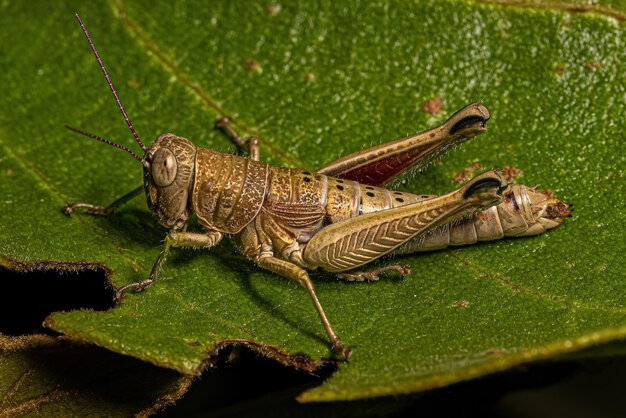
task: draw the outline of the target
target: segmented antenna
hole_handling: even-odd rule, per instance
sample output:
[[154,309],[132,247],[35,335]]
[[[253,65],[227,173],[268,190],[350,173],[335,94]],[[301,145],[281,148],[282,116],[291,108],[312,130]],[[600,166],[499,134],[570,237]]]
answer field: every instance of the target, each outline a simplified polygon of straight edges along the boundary
[[125,151],[132,155],[134,158],[143,163],[143,159],[136,154],[128,148],[124,146],[105,139],[96,135],[87,132],[67,125],[65,125],[65,129],[66,128],[72,131],[83,135],[100,141],[109,145],[116,147]]
[[[123,106],[113,85],[106,69],[89,34],[78,13],[75,13],[76,18],[81,27],[84,34],[87,39],[104,75],[109,87],[113,94],[120,110],[130,130],[140,147],[145,151],[146,148],[140,139],[128,117]],[[86,133],[76,130],[76,132],[85,134]],[[101,140],[103,139],[93,136],[97,139]],[[120,147],[122,147],[112,143],[110,144]],[[108,142],[104,140],[103,142]]]

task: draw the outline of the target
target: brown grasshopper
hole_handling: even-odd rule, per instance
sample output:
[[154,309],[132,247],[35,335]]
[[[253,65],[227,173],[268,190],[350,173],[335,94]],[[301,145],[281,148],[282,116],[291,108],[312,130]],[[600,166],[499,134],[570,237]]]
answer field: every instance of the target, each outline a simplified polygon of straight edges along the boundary
[[[66,206],[63,211],[68,215],[78,208],[85,208],[89,214],[107,215],[145,190],[148,206],[162,225],[169,229],[162,250],[146,280],[126,285],[118,289],[118,298],[129,288],[139,292],[156,281],[171,247],[212,248],[226,235],[230,236],[245,256],[261,267],[294,281],[307,289],[334,350],[347,360],[352,350],[341,342],[326,316],[307,271],[321,268],[347,280],[377,280],[381,272],[395,270],[404,275],[410,272],[407,266],[397,265],[386,266],[370,271],[358,271],[361,267],[387,254],[402,254],[515,236],[536,235],[559,225],[569,213],[569,206],[547,194],[522,185],[509,186],[498,171],[488,171],[475,177],[457,190],[441,196],[427,196],[389,190],[382,187],[407,169],[425,164],[449,149],[485,131],[490,114],[481,103],[473,103],[458,111],[439,127],[348,155],[315,171],[269,166],[259,161],[259,142],[255,137],[245,140],[231,127],[228,118],[218,119],[216,127],[224,130],[241,149],[247,150],[248,158],[197,147],[189,140],[170,133],[160,135],[152,145],[144,146],[129,120],[97,51],[78,13],[77,18],[131,132],[144,153],[142,158],[126,147],[74,128],[69,129],[125,150],[142,164],[144,171],[144,185],[135,189],[106,207],[80,203]],[[186,232],[191,213],[196,215],[203,232]]]

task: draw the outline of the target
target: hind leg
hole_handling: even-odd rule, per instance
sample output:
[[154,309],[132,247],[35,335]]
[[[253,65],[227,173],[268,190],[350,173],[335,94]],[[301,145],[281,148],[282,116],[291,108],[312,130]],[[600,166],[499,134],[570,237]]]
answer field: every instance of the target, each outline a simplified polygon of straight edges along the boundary
[[312,282],[308,274],[305,270],[290,262],[276,258],[272,256],[259,257],[256,261],[258,266],[271,271],[289,279],[303,286],[308,292],[312,300],[334,350],[346,360],[350,358],[352,351],[351,347],[346,347],[340,339],[332,327],[315,292]]

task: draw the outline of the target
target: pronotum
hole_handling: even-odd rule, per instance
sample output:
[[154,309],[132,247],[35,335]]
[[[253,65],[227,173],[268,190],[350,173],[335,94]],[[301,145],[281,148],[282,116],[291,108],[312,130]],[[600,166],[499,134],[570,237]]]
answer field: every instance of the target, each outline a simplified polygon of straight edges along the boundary
[[[294,281],[308,291],[334,350],[345,359],[351,356],[351,348],[344,345],[332,327],[316,294],[308,271],[321,268],[348,280],[378,280],[380,272],[394,270],[405,276],[411,269],[401,265],[390,265],[368,271],[359,271],[367,264],[387,254],[403,254],[508,237],[536,235],[561,224],[570,213],[569,206],[548,194],[523,185],[509,186],[497,170],[488,171],[475,177],[457,190],[441,196],[426,196],[390,190],[382,187],[404,171],[427,163],[449,149],[485,131],[490,112],[480,103],[473,103],[458,111],[439,127],[347,155],[315,171],[270,166],[259,161],[260,149],[257,138],[242,139],[231,126],[228,118],[221,118],[216,123],[248,156],[242,157],[197,147],[190,140],[168,133],[159,136],[149,147],[143,144],[128,117],[98,53],[80,17],[75,14],[129,128],[144,153],[142,158],[128,148],[75,128],[71,130],[125,150],[143,165],[145,183],[106,207],[83,203],[68,204],[63,210],[68,216],[79,207],[94,215],[107,215],[145,190],[149,208],[163,226],[169,229],[163,248],[147,279],[118,288],[118,299],[127,290],[141,291],[156,281],[171,247],[212,248],[227,234],[244,254],[258,266]],[[203,232],[186,232],[191,213],[195,215]]]

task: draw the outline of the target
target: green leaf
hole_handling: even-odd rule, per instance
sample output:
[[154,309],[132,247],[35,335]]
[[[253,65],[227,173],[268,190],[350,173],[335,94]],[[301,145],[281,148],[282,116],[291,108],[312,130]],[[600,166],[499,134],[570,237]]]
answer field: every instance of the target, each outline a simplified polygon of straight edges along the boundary
[[191,383],[192,378],[184,377],[177,373],[100,349],[40,335],[33,335],[25,337],[12,337],[0,336],[0,365],[2,372],[0,379],[0,417],[12,417],[33,414],[40,416],[130,416],[134,414],[148,416],[181,398]]
[[[232,115],[239,131],[260,136],[264,162],[315,168],[349,152],[437,125],[456,109],[481,99],[492,112],[491,130],[401,186],[406,191],[440,194],[454,189],[453,176],[477,160],[483,167],[510,166],[523,170],[523,183],[547,187],[576,208],[573,218],[543,236],[504,241],[401,258],[415,273],[409,277],[366,284],[344,283],[327,274],[314,273],[318,295],[341,339],[354,346],[354,355],[325,384],[300,396],[302,401],[351,399],[423,390],[626,337],[626,288],[624,284],[625,175],[626,155],[624,143],[626,67],[622,3],[617,1],[588,13],[572,13],[560,2],[531,7],[435,0],[414,2],[285,3],[181,2],[84,3],[79,9],[139,134],[146,142],[167,131],[192,139],[196,145],[229,152],[235,148],[211,126],[218,115]],[[45,267],[47,261],[106,265],[116,287],[146,278],[166,233],[151,216],[141,198],[111,217],[63,216],[59,209],[71,200],[107,204],[142,183],[142,172],[136,161],[124,153],[67,132],[62,125],[71,124],[136,149],[69,7],[46,3],[34,10],[21,3],[2,3],[0,142],[0,261],[10,268]],[[130,295],[111,312],[76,311],[51,315],[46,324],[65,335],[192,375],[200,373],[224,344],[245,344],[284,363],[310,370],[331,354],[325,335],[306,293],[288,281],[253,267],[226,242],[208,253],[176,250],[167,262],[162,280],[141,294]],[[443,102],[443,110],[432,117],[423,111],[423,103],[435,97]]]

